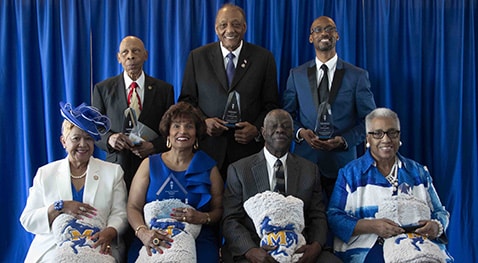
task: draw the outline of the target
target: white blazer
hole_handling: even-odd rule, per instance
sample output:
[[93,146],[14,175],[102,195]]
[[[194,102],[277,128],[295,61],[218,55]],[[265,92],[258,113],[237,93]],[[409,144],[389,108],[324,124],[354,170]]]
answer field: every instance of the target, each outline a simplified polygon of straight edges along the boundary
[[[39,168],[33,180],[33,185],[30,189],[26,205],[20,217],[20,222],[25,229],[35,235],[24,262],[36,262],[48,252],[53,250],[55,245],[55,240],[49,224],[48,215],[48,207],[58,200],[72,200],[72,195],[69,162],[67,158],[44,165]],[[127,192],[123,176],[123,171],[119,165],[107,162],[91,157],[88,164],[84,188],[83,202],[92,206],[102,213],[109,216],[107,222],[107,227],[112,227],[116,229],[118,236],[122,234],[127,226],[126,202],[127,196]]]

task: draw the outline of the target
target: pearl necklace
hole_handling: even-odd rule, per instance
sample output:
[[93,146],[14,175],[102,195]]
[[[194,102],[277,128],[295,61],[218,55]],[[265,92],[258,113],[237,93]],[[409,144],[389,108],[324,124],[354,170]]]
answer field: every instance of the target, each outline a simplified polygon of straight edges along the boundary
[[71,173],[70,174],[71,178],[76,179],[81,179],[86,176],[87,172],[86,170],[82,175],[76,176]]

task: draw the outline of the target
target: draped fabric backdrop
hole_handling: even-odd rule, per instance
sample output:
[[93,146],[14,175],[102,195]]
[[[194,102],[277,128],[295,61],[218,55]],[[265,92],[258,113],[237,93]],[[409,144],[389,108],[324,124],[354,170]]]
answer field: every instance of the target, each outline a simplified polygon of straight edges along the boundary
[[[284,89],[289,70],[313,58],[313,47],[308,41],[309,27],[313,19],[321,15],[331,16],[336,22],[340,37],[337,47],[339,57],[368,70],[377,105],[393,108],[401,119],[402,141],[401,153],[428,166],[441,199],[452,216],[448,230],[449,248],[457,262],[477,262],[477,213],[478,166],[477,120],[478,0],[442,0],[428,1],[406,0],[335,1],[317,0],[232,1],[245,9],[247,20],[246,40],[271,50],[277,62],[280,91]],[[67,101],[77,105],[83,102],[90,103],[92,85],[108,77],[119,74],[122,69],[115,56],[121,39],[127,35],[136,35],[143,40],[150,54],[144,68],[148,74],[172,83],[178,96],[187,55],[192,49],[209,42],[217,41],[214,30],[215,13],[225,1],[217,0],[64,0],[60,1],[38,0],[1,0],[0,5],[0,101],[1,105],[0,126],[4,129],[1,133],[0,149],[1,207],[4,236],[0,242],[0,262],[17,262],[23,259],[33,237],[21,227],[18,220],[25,204],[32,181],[39,166],[64,157],[65,153],[59,141],[61,119],[58,101]]]

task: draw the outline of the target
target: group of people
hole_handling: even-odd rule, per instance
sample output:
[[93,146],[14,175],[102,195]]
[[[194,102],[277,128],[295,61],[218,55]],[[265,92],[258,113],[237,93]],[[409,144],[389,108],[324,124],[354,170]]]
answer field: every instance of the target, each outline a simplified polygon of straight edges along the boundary
[[[293,252],[301,255],[297,262],[382,262],[391,257],[385,248],[385,241],[410,232],[435,244],[447,262],[452,261],[445,247],[449,214],[441,204],[427,168],[397,153],[400,146],[400,124],[397,115],[390,109],[376,108],[367,71],[338,58],[335,47],[339,37],[335,23],[330,17],[322,16],[314,20],[310,28],[309,42],[313,45],[317,57],[290,71],[283,97],[279,99],[275,61],[272,52],[243,40],[247,25],[244,11],[238,6],[226,4],[218,10],[214,29],[220,41],[191,50],[187,61],[180,96],[175,105],[172,85],[144,74],[143,65],[149,55],[140,39],[133,36],[125,37],[120,43],[117,58],[125,71],[95,85],[91,107],[83,104],[77,107],[61,103],[60,110],[64,120],[60,140],[67,153],[66,158],[39,168],[20,220],[25,229],[36,235],[24,262],[57,262],[61,248],[71,244],[72,253],[77,255],[89,249],[120,262],[135,262],[143,251],[150,257],[165,254],[176,245],[174,227],[184,232],[188,224],[202,226],[195,239],[196,262],[276,262],[277,247],[294,241],[290,233],[290,224],[268,226],[274,235],[264,245],[253,221],[243,204],[258,194],[270,191],[297,198],[302,201],[305,243]],[[413,229],[393,216],[375,217],[386,213],[383,200],[411,193],[414,201],[425,205],[429,215],[413,218]],[[156,136],[139,140],[131,135],[139,125],[147,126]],[[325,138],[318,136],[318,122],[322,117],[329,120],[329,134]],[[176,200],[183,205],[149,215],[156,207],[167,207],[167,200]],[[107,153],[106,162],[93,157],[94,143]],[[365,139],[367,143],[365,154],[357,159],[357,148]],[[61,239],[54,230],[64,215],[71,216],[60,226]],[[102,224],[95,226],[87,220],[103,216]],[[334,234],[333,249],[327,238]],[[274,221],[263,221],[260,229]],[[228,113],[232,120],[224,118]]]

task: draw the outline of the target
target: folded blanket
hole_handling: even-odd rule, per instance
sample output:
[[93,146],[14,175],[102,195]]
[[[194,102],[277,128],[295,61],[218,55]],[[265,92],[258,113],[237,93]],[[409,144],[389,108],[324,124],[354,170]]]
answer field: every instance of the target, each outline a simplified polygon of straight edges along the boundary
[[[436,244],[427,238],[413,233],[407,233],[385,239],[383,250],[385,262],[389,263],[416,262],[446,262],[447,257],[445,252]],[[399,191],[397,195],[385,199],[379,207],[378,211],[375,215],[376,218],[387,218],[397,223],[402,226],[417,224],[419,220],[429,220],[431,217],[430,209],[426,202],[415,197],[410,190],[410,188],[405,182],[398,188],[403,190]]]
[[292,196],[285,197],[277,192],[265,191],[267,192],[259,193],[245,201],[243,206],[246,212],[252,220],[255,226],[256,232],[261,239],[260,246],[266,245],[278,247],[269,253],[279,262],[297,262],[303,254],[295,254],[295,250],[306,244],[305,237],[301,234],[305,226],[303,212],[303,204],[302,200]]
[[116,262],[112,255],[99,254],[100,247],[93,249],[94,242],[90,237],[102,229],[106,227],[106,219],[98,210],[98,214],[92,218],[85,217],[81,219],[77,219],[69,214],[61,214],[53,221],[52,228],[57,246],[55,253],[55,258],[56,262],[66,262],[70,263],[81,262],[99,262],[103,263]]
[[148,203],[144,207],[144,213],[145,221],[151,229],[158,229],[167,232],[174,241],[169,249],[163,249],[163,255],[153,250],[153,255],[151,256],[147,255],[146,247],[142,247],[136,262],[196,262],[196,252],[195,239],[199,234],[201,230],[201,225],[192,224],[185,222],[178,221],[169,217],[173,210],[173,208],[177,208],[181,207],[186,208],[193,208],[189,205],[185,204],[178,199],[167,199],[169,200],[158,201],[158,200]]

